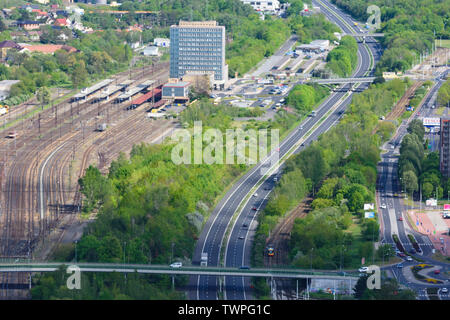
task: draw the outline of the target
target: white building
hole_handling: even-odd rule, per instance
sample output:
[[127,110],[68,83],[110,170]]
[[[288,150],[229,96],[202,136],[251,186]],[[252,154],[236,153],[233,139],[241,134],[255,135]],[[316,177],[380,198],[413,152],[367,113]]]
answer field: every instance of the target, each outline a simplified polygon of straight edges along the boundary
[[146,47],[142,52],[143,55],[146,56],[158,56],[159,54],[158,50],[159,48],[155,46],[148,46],[150,47]]
[[170,47],[170,39],[164,38],[155,38],[153,42],[155,46],[160,47]]
[[243,2],[252,6],[254,10],[258,11],[271,12],[275,12],[280,9],[280,2],[277,0],[240,0]]

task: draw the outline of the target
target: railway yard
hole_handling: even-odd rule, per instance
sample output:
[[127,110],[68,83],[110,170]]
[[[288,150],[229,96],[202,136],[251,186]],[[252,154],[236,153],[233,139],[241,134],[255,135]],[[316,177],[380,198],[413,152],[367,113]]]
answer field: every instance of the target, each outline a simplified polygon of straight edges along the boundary
[[[168,80],[168,63],[161,63],[154,66],[142,68],[132,74],[128,72],[116,75],[108,85],[93,92],[86,91],[62,102],[41,112],[26,120],[18,121],[11,127],[6,129],[0,128],[0,184],[1,188],[0,227],[0,258],[44,259],[49,250],[55,243],[46,239],[63,225],[71,225],[79,223],[81,200],[81,195],[78,189],[78,179],[89,165],[94,164],[105,174],[111,162],[122,152],[128,153],[134,144],[142,142],[153,143],[161,141],[177,126],[177,122],[171,119],[150,120],[145,114],[155,101],[145,100],[139,107],[129,108],[132,98],[135,100],[144,95],[151,98],[150,90],[155,90]],[[20,273],[0,273],[0,299],[27,298],[28,290],[20,290],[29,286],[30,274]],[[131,92],[130,97],[118,103],[116,97],[125,95]],[[16,138],[5,138],[11,131],[16,133]],[[99,124],[106,124],[106,130],[99,130]]]

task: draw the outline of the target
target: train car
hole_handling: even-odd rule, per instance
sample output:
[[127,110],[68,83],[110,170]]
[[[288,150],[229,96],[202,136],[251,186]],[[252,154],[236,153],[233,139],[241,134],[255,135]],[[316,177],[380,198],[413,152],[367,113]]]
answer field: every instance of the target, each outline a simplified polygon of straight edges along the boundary
[[271,245],[270,244],[267,248],[267,255],[270,256],[274,256],[274,251],[275,251],[273,246]]

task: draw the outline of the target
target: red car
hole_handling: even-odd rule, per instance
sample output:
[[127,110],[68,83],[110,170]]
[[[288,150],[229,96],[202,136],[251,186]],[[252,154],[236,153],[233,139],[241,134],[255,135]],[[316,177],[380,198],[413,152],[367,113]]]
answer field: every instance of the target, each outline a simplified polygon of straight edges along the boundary
[[257,208],[256,207],[252,207],[252,210],[257,211]]
[[399,255],[398,256],[402,257],[406,257],[406,254],[402,252],[401,252],[397,254]]
[[399,221],[403,221],[403,218],[401,217],[398,218]]
[[440,270],[436,270],[435,269],[434,274],[440,274]]

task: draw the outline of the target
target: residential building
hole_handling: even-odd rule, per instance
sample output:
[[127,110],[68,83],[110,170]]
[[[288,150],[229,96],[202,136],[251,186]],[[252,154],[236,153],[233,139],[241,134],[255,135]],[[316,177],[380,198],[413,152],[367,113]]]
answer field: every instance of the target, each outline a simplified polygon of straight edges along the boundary
[[7,54],[7,52],[11,49],[15,49],[19,50],[22,49],[18,44],[10,40],[6,40],[1,42],[0,43],[0,60],[4,60],[6,58]]
[[54,25],[56,26],[63,27],[68,26],[68,23],[66,19],[64,18],[59,18],[55,20]]
[[214,72],[214,87],[223,89],[228,79],[228,66],[225,62],[225,26],[218,26],[217,21],[208,21],[194,22],[180,21],[178,25],[171,26],[170,31],[170,78],[181,78],[189,71],[193,71],[198,73],[205,72]]
[[280,2],[277,0],[240,0],[245,3],[243,4],[248,4],[252,6],[254,10],[259,11],[267,12],[271,12],[274,13],[280,9]]
[[25,30],[35,30],[40,28],[41,22],[37,21],[17,21],[17,26],[21,27]]
[[440,171],[444,177],[450,177],[450,118],[441,118],[440,121]]

